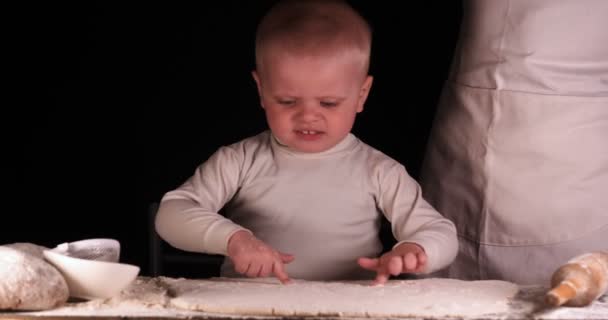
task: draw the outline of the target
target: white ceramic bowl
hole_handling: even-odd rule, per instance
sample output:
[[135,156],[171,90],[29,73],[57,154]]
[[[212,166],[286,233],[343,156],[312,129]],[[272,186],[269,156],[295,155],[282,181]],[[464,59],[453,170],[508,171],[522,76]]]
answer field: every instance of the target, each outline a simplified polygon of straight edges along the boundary
[[58,252],[73,257],[83,259],[113,262],[119,262],[120,250],[120,244],[118,240],[107,238],[95,238],[93,239],[88,239],[66,243],[63,243],[52,249],[54,252]]
[[45,250],[43,253],[46,259],[60,271],[64,277],[69,288],[70,296],[79,298],[88,299],[110,298],[117,295],[130,284],[139,274],[140,268],[136,266],[128,264],[113,262],[90,260],[72,257],[66,255],[52,250]]

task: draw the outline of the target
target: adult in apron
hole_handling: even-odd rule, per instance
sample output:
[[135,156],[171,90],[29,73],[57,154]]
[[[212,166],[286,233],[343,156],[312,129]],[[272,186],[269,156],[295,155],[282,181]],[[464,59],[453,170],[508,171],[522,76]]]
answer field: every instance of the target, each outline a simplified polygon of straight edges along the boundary
[[461,32],[449,79],[445,86],[437,112],[420,178],[425,197],[442,213],[456,224],[459,235],[460,254],[443,276],[464,279],[502,279],[524,284],[546,284],[557,267],[575,255],[594,250],[608,249],[608,0],[521,0],[503,1],[465,0]]

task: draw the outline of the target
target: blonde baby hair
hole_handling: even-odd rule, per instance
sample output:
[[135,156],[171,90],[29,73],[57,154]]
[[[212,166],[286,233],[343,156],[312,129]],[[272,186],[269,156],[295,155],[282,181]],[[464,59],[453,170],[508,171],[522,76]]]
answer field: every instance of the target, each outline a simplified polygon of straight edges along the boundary
[[256,61],[256,68],[261,71],[270,55],[289,55],[306,58],[328,57],[342,59],[352,59],[361,63],[361,67],[365,74],[368,72],[371,48],[371,28],[364,18],[345,1],[335,0],[281,0],[262,18],[257,30],[255,47]]

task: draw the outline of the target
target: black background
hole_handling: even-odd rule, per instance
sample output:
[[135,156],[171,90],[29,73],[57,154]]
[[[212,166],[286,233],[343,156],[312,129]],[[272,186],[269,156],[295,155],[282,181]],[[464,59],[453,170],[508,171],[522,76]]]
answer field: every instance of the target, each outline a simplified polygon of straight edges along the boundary
[[[115,2],[42,3],[5,11],[11,18],[3,46],[7,85],[2,114],[3,136],[4,183],[0,243],[30,242],[51,247],[63,242],[99,237],[118,239],[122,245],[121,261],[142,266],[142,274],[148,274],[149,242],[148,206],[190,176],[195,168],[219,147],[257,133],[267,128],[250,72],[254,66],[253,43],[256,24],[273,0],[241,1],[213,1],[126,4]],[[353,131],[359,138],[403,163],[413,177],[417,178],[438,98],[447,75],[458,33],[462,10],[460,1],[350,1],[372,25],[374,36],[371,66],[374,84],[364,111],[359,115]]]

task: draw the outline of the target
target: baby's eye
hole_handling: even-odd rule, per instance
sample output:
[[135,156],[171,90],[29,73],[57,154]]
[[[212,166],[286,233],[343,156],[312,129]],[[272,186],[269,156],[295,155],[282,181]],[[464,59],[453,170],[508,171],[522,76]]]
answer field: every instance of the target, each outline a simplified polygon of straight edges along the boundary
[[321,101],[320,104],[322,107],[329,108],[336,107],[338,104],[338,102],[330,101]]
[[277,103],[284,106],[291,106],[295,105],[296,101],[295,100],[281,99],[282,100],[277,100]]

